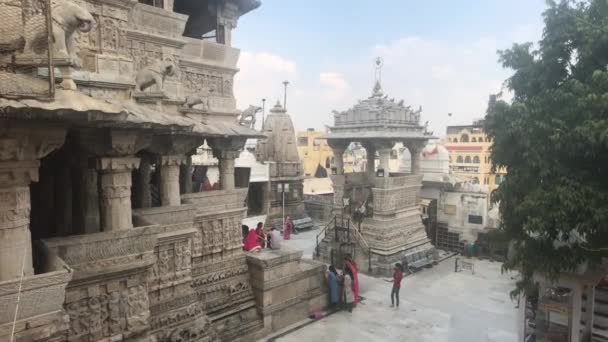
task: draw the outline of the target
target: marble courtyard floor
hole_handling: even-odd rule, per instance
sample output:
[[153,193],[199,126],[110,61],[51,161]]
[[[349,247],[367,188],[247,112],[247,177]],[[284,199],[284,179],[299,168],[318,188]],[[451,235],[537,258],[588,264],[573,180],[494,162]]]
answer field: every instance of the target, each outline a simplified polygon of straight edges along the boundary
[[[516,303],[510,300],[508,292],[514,288],[514,274],[501,274],[501,263],[475,260],[475,275],[468,271],[454,273],[454,256],[430,269],[426,269],[403,279],[401,291],[401,307],[397,309],[389,308],[391,284],[381,279],[360,275],[360,295],[366,299],[352,313],[340,312],[274,339],[281,342],[310,341],[347,342],[362,341],[392,341],[475,342],[480,341],[506,342],[517,341]],[[315,237],[319,230],[296,234],[292,240],[284,242],[288,247],[304,250],[304,258],[311,258],[315,245]]]

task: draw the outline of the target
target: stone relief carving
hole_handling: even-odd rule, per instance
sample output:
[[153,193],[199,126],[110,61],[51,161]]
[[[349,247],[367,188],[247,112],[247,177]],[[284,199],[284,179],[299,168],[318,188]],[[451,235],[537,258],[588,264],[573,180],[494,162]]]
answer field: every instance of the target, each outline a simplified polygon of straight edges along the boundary
[[[76,31],[85,32],[90,32],[95,23],[95,20],[89,11],[73,2],[65,0],[53,0],[51,3],[53,26],[53,35],[55,50],[59,57],[70,57],[76,59],[73,36]],[[30,20],[25,23],[25,42],[24,53],[29,53],[40,54],[44,52],[39,49],[47,46],[42,41],[47,41],[46,28],[44,24],[44,17],[40,16],[33,16]]]
[[[184,105],[184,107],[196,109],[200,109],[204,111],[210,111],[211,109],[209,98],[213,91],[214,90],[207,89],[199,94],[195,94],[187,96]],[[199,106],[199,108],[196,107]]]
[[107,285],[89,287],[89,294],[95,294],[67,304],[66,310],[70,318],[69,334],[71,339],[87,335],[93,340],[97,340],[114,335],[121,332],[137,332],[146,326],[149,316],[147,292],[143,283],[129,288],[117,289],[108,293],[104,292],[99,292],[108,287]]
[[256,114],[260,112],[262,108],[257,106],[249,105],[249,107],[240,113],[239,122],[239,124],[247,127],[254,128],[256,121]]
[[167,76],[171,76],[175,75],[176,70],[176,66],[172,62],[168,61],[162,61],[149,66],[145,67],[138,72],[135,79],[136,87],[136,91],[141,92],[150,87],[156,85],[159,91],[163,91],[164,85],[164,81]]

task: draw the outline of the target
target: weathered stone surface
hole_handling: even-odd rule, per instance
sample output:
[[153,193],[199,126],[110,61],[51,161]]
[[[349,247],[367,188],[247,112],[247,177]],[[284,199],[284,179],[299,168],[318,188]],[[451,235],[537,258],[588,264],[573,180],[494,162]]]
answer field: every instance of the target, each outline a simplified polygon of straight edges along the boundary
[[325,266],[318,262],[301,260],[302,252],[287,249],[279,250],[264,250],[260,253],[247,253],[247,261],[250,269],[252,285],[259,311],[264,317],[264,329],[269,333],[305,319],[313,312],[324,309],[327,305],[327,298],[325,282],[323,274]]

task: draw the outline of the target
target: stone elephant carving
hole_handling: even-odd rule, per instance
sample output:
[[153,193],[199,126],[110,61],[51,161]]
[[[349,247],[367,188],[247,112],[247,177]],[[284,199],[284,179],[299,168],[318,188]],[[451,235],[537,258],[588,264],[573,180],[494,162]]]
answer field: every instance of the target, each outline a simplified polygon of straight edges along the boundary
[[[57,57],[70,57],[76,59],[73,35],[76,31],[85,32],[90,32],[95,24],[95,20],[89,11],[73,2],[68,0],[52,0],[51,4],[52,18],[52,24],[54,47]],[[24,34],[25,41],[24,54],[32,53],[39,54],[46,52],[47,31],[44,16],[37,15],[32,17],[25,23]]]
[[240,125],[246,126],[252,128],[254,128],[256,121],[256,114],[262,110],[262,108],[257,106],[250,105],[249,107],[240,113],[239,122]]
[[155,84],[161,92],[164,87],[164,81],[166,76],[171,76],[175,75],[175,71],[176,67],[172,62],[168,61],[164,61],[142,68],[137,74],[135,79],[136,87],[136,91],[141,92]]

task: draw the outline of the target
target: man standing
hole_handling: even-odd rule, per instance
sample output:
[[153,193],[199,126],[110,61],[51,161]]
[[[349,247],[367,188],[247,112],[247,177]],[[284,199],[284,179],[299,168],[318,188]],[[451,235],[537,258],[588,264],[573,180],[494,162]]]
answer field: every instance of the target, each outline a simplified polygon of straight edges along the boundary
[[281,245],[281,235],[279,231],[274,226],[271,228],[270,237],[270,248],[276,250],[280,249]]

